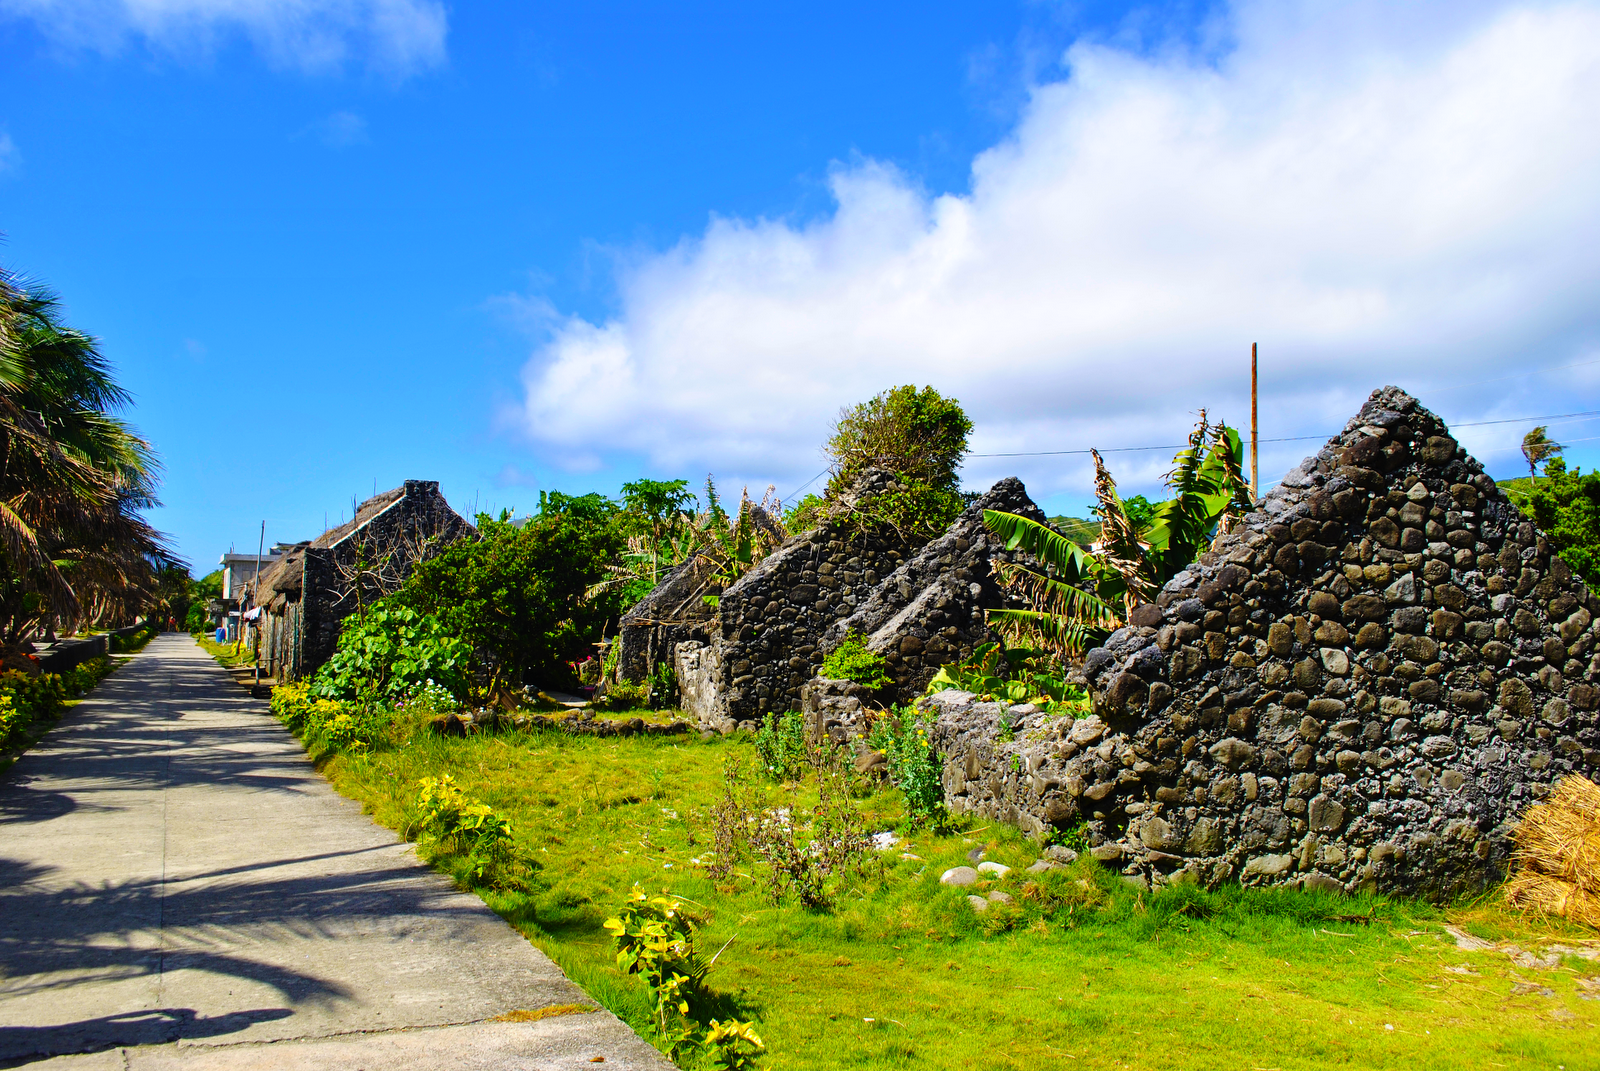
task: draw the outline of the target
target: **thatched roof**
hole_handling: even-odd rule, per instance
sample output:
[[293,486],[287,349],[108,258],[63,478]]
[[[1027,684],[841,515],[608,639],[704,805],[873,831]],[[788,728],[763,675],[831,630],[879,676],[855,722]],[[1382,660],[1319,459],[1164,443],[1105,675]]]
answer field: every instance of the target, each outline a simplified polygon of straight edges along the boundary
[[360,504],[351,520],[328,530],[311,542],[311,546],[324,549],[333,547],[404,497],[406,488],[402,485],[369,498]]
[[255,593],[256,605],[272,605],[276,609],[281,608],[281,603],[291,597],[298,599],[303,585],[305,553],[309,543],[302,542],[295,545],[269,566],[263,567]]

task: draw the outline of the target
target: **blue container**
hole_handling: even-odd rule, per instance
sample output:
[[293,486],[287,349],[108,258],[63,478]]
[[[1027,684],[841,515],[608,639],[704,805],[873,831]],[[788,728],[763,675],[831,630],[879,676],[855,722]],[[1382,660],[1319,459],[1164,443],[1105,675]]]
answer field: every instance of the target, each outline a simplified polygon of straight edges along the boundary
[[215,632],[215,643],[222,644],[226,642],[226,628],[218,627]]

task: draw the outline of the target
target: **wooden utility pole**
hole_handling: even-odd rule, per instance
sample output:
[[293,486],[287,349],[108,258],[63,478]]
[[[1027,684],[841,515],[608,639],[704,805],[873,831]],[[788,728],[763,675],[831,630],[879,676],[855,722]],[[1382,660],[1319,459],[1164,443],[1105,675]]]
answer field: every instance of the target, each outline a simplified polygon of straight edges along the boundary
[[1258,437],[1258,418],[1257,395],[1258,382],[1257,365],[1258,352],[1256,343],[1252,343],[1251,372],[1251,490],[1253,501],[1259,501]]

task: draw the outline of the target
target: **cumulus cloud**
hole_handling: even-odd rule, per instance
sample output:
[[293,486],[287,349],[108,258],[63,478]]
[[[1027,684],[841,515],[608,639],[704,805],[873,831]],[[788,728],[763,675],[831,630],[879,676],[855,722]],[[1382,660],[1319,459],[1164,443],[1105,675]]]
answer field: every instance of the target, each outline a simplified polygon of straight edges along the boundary
[[[927,383],[961,399],[976,422],[977,453],[1181,443],[1195,409],[1246,422],[1249,343],[1263,346],[1263,439],[1336,431],[1373,386],[1398,382],[1456,421],[1580,409],[1599,368],[1528,378],[1528,370],[1599,357],[1600,306],[1600,8],[1593,4],[1290,4],[1278,2],[1238,5],[1226,15],[1227,51],[1207,59],[1186,51],[1139,53],[1083,41],[1066,53],[1067,77],[1035,88],[1011,135],[973,161],[969,193],[931,196],[893,167],[866,159],[833,169],[834,212],[815,221],[713,219],[704,233],[620,269],[618,313],[603,322],[557,316],[524,371],[521,429],[556,458],[578,467],[628,453],[672,474],[712,469],[756,481],[800,482],[820,467],[817,450],[837,409],[899,382]],[[1038,495],[1088,487],[1084,458],[972,458],[964,472],[971,487],[1017,471]],[[1155,479],[1171,453],[1115,454],[1114,469],[1130,483]],[[1463,441],[1487,458],[1506,455],[1507,430],[1463,429]],[[1313,444],[1263,444],[1263,475],[1281,473]]]
[[49,37],[64,45],[114,52],[138,38],[160,52],[183,57],[208,54],[231,35],[244,35],[275,65],[314,73],[336,70],[353,63],[400,77],[443,62],[448,19],[441,0],[0,0],[0,13],[33,20]]

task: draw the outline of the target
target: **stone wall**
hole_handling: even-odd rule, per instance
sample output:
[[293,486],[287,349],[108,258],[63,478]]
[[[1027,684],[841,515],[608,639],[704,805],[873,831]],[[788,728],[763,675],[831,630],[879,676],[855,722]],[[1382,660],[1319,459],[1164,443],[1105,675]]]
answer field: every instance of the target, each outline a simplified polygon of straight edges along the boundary
[[619,647],[615,671],[617,680],[635,682],[647,679],[659,663],[673,663],[676,646],[683,642],[706,643],[709,639],[708,629],[714,621],[717,609],[705,599],[721,595],[722,588],[715,578],[715,563],[709,556],[697,554],[668,571],[651,593],[628,610],[620,620],[617,640]]
[[1017,557],[1004,549],[1004,543],[983,525],[983,510],[1012,512],[1043,523],[1048,519],[1029,497],[1021,481],[1013,477],[1001,480],[957,518],[943,535],[927,544],[896,569],[866,597],[856,611],[833,626],[823,637],[823,649],[832,650],[850,631],[866,635],[869,649],[883,655],[895,684],[894,698],[905,702],[920,696],[939,667],[971,656],[975,647],[996,638],[988,628],[985,611],[1007,605],[1007,596],[993,572],[991,561]]
[[[723,592],[707,641],[679,642],[674,655],[684,708],[696,715],[703,727],[723,731],[759,725],[767,713],[798,709],[802,686],[813,676],[825,653],[820,641],[836,621],[849,616],[886,575],[901,564],[910,548],[893,532],[862,532],[845,517],[840,517],[786,542]],[[852,492],[852,496],[870,496],[893,486],[890,474],[871,470]]]
[[[999,482],[958,517],[942,535],[917,549],[889,533],[863,536],[843,519],[792,539],[724,593],[709,639],[678,643],[676,661],[684,708],[699,715],[702,726],[723,731],[759,724],[768,712],[802,709],[816,734],[847,735],[863,708],[910,701],[921,694],[939,666],[970,656],[976,646],[995,638],[986,625],[985,611],[1006,605],[1007,597],[992,572],[992,561],[1016,557],[982,525],[983,509],[1003,510],[1045,521],[1020,481],[1012,477]],[[865,635],[869,648],[885,657],[893,684],[875,692],[814,676],[825,657],[852,631]],[[868,496],[891,486],[889,474],[874,472],[852,491],[852,497]]]
[[[1593,773],[1600,760],[1600,657],[1595,656],[1600,605],[1431,412],[1392,386],[1375,392],[1342,434],[1284,478],[1254,512],[1084,661],[1100,716],[1081,723],[1050,723],[946,693],[935,701],[952,805],[1040,830],[1085,822],[1095,855],[1140,882],[1239,880],[1354,890],[1360,886],[1439,896],[1486,887],[1503,875],[1510,827],[1520,812],[1567,772]],[[1024,723],[1004,733],[1001,718]]]

